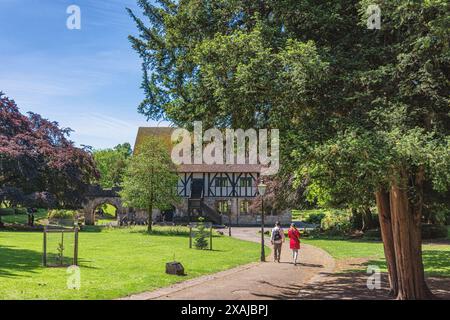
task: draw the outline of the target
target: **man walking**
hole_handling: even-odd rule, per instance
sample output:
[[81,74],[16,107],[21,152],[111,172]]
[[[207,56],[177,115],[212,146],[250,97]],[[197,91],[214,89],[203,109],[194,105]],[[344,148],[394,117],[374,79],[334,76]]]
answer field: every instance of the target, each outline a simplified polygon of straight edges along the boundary
[[282,246],[283,241],[284,243],[285,237],[284,232],[281,226],[280,222],[277,221],[274,228],[272,229],[271,236],[271,242],[274,247],[274,261],[280,262],[280,258]]

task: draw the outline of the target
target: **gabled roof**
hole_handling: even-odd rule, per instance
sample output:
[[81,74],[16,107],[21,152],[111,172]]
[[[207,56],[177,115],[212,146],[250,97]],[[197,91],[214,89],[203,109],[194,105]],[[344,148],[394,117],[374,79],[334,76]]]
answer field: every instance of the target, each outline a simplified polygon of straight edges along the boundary
[[171,149],[172,144],[171,140],[171,136],[173,132],[177,128],[167,127],[139,127],[136,139],[135,141],[134,150],[135,151],[144,140],[145,138],[150,136],[154,137],[158,137],[162,139],[163,141],[167,143],[170,151]]
[[[176,167],[178,172],[207,173],[211,173],[215,172],[222,173],[236,173],[240,172],[249,173],[260,173],[262,165],[256,164],[258,165],[248,164],[214,164],[210,165],[206,164],[183,164]],[[171,134],[178,128],[168,127],[139,127],[135,143],[134,150],[136,150],[145,138],[151,136],[156,137],[160,137],[163,141],[167,142],[169,153],[172,147]]]

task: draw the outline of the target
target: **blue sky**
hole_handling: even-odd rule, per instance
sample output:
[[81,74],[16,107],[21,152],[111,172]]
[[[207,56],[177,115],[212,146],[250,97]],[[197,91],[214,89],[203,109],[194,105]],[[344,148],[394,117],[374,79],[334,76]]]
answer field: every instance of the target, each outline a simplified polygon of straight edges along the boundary
[[[0,0],[0,90],[16,101],[22,112],[32,111],[75,130],[71,137],[78,145],[83,144],[99,148],[112,147],[119,143],[126,142],[133,143],[139,126],[164,126],[168,123],[146,122],[145,117],[137,113],[137,107],[142,99],[140,61],[137,55],[131,48],[127,35],[137,33],[135,26],[125,10],[126,6],[139,13],[135,0]],[[81,30],[69,30],[65,25],[69,16],[66,12],[68,5],[77,4],[81,10]]]

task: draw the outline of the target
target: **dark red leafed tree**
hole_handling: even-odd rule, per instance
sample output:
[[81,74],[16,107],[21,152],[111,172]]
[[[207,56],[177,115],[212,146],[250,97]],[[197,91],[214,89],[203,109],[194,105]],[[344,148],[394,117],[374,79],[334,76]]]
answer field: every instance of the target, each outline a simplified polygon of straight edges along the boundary
[[52,122],[34,113],[22,114],[14,101],[0,93],[0,201],[15,204],[31,205],[34,200],[41,206],[45,204],[50,207],[78,208],[83,200],[87,187],[93,180],[98,178],[98,173],[90,153],[82,149],[75,147],[73,142],[68,139],[71,130],[67,128],[60,128],[57,122]]

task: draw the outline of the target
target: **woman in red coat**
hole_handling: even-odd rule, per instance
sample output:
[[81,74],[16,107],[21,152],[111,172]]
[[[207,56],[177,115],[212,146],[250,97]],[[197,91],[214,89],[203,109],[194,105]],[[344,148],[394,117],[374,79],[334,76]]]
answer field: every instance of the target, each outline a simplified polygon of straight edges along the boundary
[[297,265],[298,251],[300,248],[300,233],[294,224],[292,223],[288,232],[288,236],[290,239],[290,248],[292,251],[293,255],[293,259],[294,265]]

